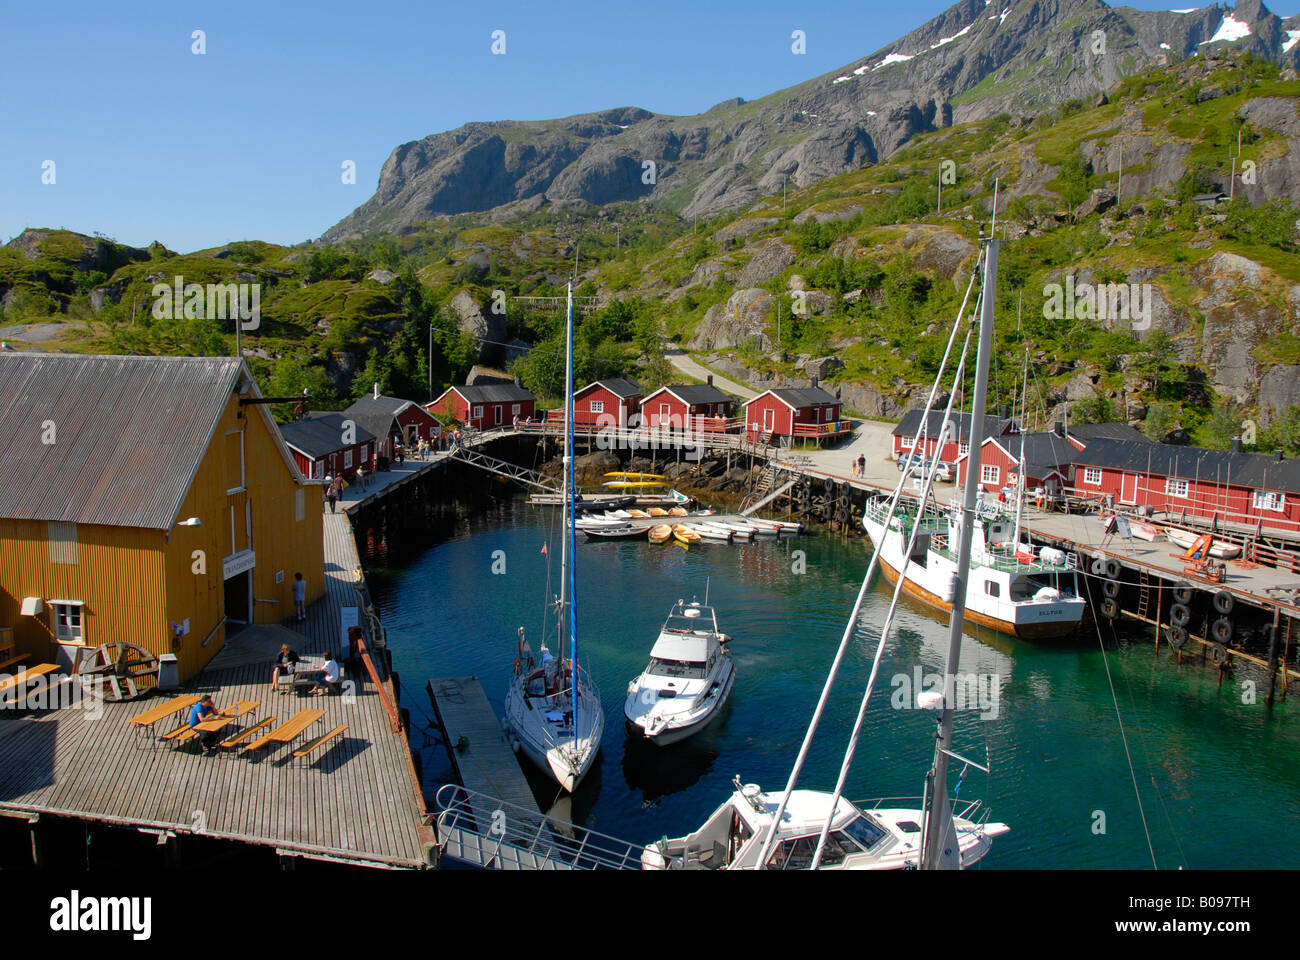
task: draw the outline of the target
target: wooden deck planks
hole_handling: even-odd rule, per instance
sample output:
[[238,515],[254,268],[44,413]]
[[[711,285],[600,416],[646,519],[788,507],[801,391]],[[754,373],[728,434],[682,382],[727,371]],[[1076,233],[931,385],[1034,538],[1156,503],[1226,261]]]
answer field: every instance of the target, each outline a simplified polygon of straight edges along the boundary
[[[309,764],[293,763],[286,745],[277,745],[262,759],[219,754],[205,757],[190,749],[149,748],[128,720],[149,707],[148,701],[102,705],[102,718],[75,707],[43,715],[0,715],[0,808],[33,810],[107,821],[164,826],[187,834],[201,828],[211,836],[292,848],[359,861],[411,867],[424,866],[418,831],[420,820],[404,733],[393,732],[385,709],[367,674],[349,671],[356,697],[303,698],[270,694],[266,664],[246,664],[235,668],[206,670],[188,684],[188,693],[212,692],[222,708],[242,699],[262,702],[256,717],[275,715],[284,720],[304,708],[325,709],[324,729],[347,723],[348,733]],[[308,622],[284,624],[302,634],[300,652],[318,654],[339,648],[339,604],[356,604],[354,586],[359,564],[347,517],[341,513],[325,517],[326,596],[310,607]],[[238,729],[254,721],[242,717]]]
[[[538,806],[514,752],[506,742],[498,720],[477,678],[433,678],[427,685],[438,718],[446,734],[463,786],[478,793],[492,796],[529,809]],[[470,746],[463,752],[457,750],[456,745],[463,736]]]

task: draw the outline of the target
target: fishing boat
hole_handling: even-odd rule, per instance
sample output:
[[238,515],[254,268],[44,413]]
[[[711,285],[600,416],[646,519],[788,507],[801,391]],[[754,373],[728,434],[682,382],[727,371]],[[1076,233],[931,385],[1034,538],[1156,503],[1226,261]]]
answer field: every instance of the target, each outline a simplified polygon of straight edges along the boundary
[[[503,724],[514,747],[571,794],[590,770],[600,749],[605,724],[598,690],[578,657],[575,497],[573,474],[573,306],[571,281],[568,287],[567,320],[565,442],[563,488],[565,493],[560,594],[555,604],[560,657],[552,655],[544,640],[540,649],[540,662],[535,661],[523,627],[519,628],[513,672],[507,691]],[[566,632],[568,650],[565,656]]]
[[698,544],[702,539],[701,534],[691,527],[680,523],[672,526],[672,535],[678,542],[688,546],[694,544]]
[[[1164,533],[1168,541],[1185,550],[1189,550],[1206,535],[1170,526],[1165,526]],[[1241,555],[1241,546],[1230,542],[1214,539],[1209,550],[1211,556],[1220,559],[1235,559]]]
[[[989,769],[953,752],[954,704],[932,689],[918,694],[916,706],[938,715],[933,759],[918,808],[888,799],[856,804],[844,799],[843,793],[902,593],[902,582],[896,581],[888,612],[880,629],[874,659],[833,792],[795,789],[847,649],[859,634],[858,620],[877,566],[883,567],[880,550],[874,552],[786,786],[781,793],[765,793],[760,786],[733,779],[734,790],[697,831],[674,839],[665,838],[644,848],[641,859],[643,869],[957,869],[973,865],[989,853],[993,839],[1010,831],[1006,824],[991,822],[981,800],[961,802],[949,797],[949,758],[964,764],[954,794],[959,793],[967,768]],[[974,477],[979,475],[981,431],[993,342],[993,313],[998,241],[981,230],[980,255],[924,412],[934,405],[979,269],[983,267],[977,367],[973,394],[970,462]],[[952,692],[957,682],[965,616],[965,590],[956,590],[950,612],[948,652],[944,670],[944,689]],[[970,575],[975,523],[960,524],[955,577],[959,585]],[[972,520],[976,511],[976,485],[970,483],[964,492],[961,513]],[[890,511],[885,515],[883,529],[892,529],[893,514],[902,499],[901,478]]]
[[629,686],[624,708],[629,727],[650,742],[662,746],[681,741],[701,731],[718,716],[734,684],[735,669],[728,645],[730,638],[719,630],[714,609],[709,605],[703,604],[678,600],[670,612],[651,651],[649,665]]
[[650,528],[647,535],[649,542],[655,544],[663,544],[673,536],[673,529],[672,525],[666,524],[659,524]]

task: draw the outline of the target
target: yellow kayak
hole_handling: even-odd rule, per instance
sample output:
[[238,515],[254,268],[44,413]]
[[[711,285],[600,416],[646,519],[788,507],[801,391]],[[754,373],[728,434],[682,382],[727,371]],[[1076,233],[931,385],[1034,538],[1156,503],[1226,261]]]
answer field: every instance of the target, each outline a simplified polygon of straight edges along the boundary
[[666,481],[607,481],[601,485],[606,488],[615,489],[650,488],[656,488],[666,486]]
[[661,544],[668,540],[673,534],[673,528],[667,524],[661,524],[651,528],[648,534],[648,538],[651,543]]
[[611,478],[627,480],[665,480],[667,476],[647,473],[625,472],[615,471],[613,472],[607,472],[604,476]]

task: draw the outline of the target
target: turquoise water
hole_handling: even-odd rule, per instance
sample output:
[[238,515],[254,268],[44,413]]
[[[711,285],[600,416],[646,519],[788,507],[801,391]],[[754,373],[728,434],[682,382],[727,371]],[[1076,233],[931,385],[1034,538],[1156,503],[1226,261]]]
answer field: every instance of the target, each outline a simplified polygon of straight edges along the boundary
[[[985,799],[995,818],[1012,826],[983,863],[987,868],[1150,868],[1152,863],[1105,669],[1108,661],[1155,855],[1161,869],[1290,867],[1300,835],[1300,728],[1291,705],[1244,704],[1239,676],[1219,684],[1216,670],[1179,665],[1143,637],[1108,633],[1104,661],[1095,631],[1065,643],[1027,643],[979,628],[964,638],[961,671],[997,677],[996,709],[958,711],[954,749],[968,758],[991,761],[991,777],[971,769],[960,789],[962,799]],[[641,842],[691,831],[727,797],[734,774],[772,791],[784,786],[869,560],[867,542],[817,534],[740,546],[654,547],[638,542],[578,544],[579,651],[600,687],[608,726],[598,767],[572,800],[562,799],[556,813],[620,838]],[[553,638],[555,617],[544,615],[549,559],[553,591],[558,589],[559,543],[555,511],[518,502],[462,524],[453,536],[400,567],[376,572],[372,580],[424,764],[428,794],[450,773],[445,751],[421,732],[432,713],[424,683],[433,676],[477,675],[499,716],[521,624],[536,650],[543,633]],[[725,712],[707,731],[678,745],[658,749],[627,742],[621,710],[627,684],[644,666],[659,627],[676,598],[703,597],[706,583],[722,629],[731,635],[739,675]],[[851,799],[919,795],[934,743],[932,715],[891,706],[894,677],[941,671],[947,647],[947,626],[907,600],[886,654],[846,792]],[[889,604],[889,587],[883,580],[873,586],[800,785],[831,790],[875,650],[874,632]],[[556,787],[528,771],[544,807],[556,799]]]

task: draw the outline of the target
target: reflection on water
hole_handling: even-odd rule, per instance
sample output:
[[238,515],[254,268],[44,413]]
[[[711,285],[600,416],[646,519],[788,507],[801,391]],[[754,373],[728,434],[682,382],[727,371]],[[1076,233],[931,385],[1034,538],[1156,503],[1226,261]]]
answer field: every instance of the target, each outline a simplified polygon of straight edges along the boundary
[[[863,541],[811,535],[744,545],[659,549],[637,542],[578,543],[577,558],[580,633],[584,662],[601,689],[606,736],[594,770],[571,800],[527,762],[524,767],[543,811],[637,843],[694,830],[729,795],[733,775],[775,790],[785,784],[868,562]],[[1136,777],[1160,866],[1193,868],[1289,866],[1289,850],[1300,842],[1300,734],[1285,705],[1244,704],[1238,687],[1195,665],[1178,666],[1163,647],[1158,659],[1145,634],[1106,626],[1107,658],[1136,773],[1131,776],[1096,632],[1090,627],[1071,640],[1030,643],[972,626],[963,637],[961,672],[994,676],[1000,700],[996,717],[958,710],[954,749],[993,768],[990,776],[970,770],[962,787],[962,799],[983,799],[1012,832],[996,841],[986,867],[1150,867],[1150,859],[1132,784]],[[544,601],[558,589],[557,512],[515,504],[457,525],[450,539],[371,580],[409,702],[431,677],[475,675],[499,715],[513,661],[516,628],[555,630]],[[628,682],[639,674],[673,601],[703,595],[706,581],[721,629],[730,635],[738,675],[725,714],[695,738],[661,749],[625,737],[622,708]],[[927,608],[904,597],[895,634],[886,649],[846,792],[850,797],[917,796],[932,758],[934,716],[891,706],[897,678],[943,669],[948,626]],[[832,788],[867,677],[892,588],[882,580],[869,592],[818,737],[810,748],[801,787]],[[411,737],[430,779],[448,766],[420,735]],[[1244,844],[1223,839],[1254,834],[1268,823],[1270,844]],[[1107,813],[1106,834],[1091,831],[1096,809]],[[506,573],[492,574],[494,551],[504,552]],[[1196,826],[1212,816],[1215,830]]]

